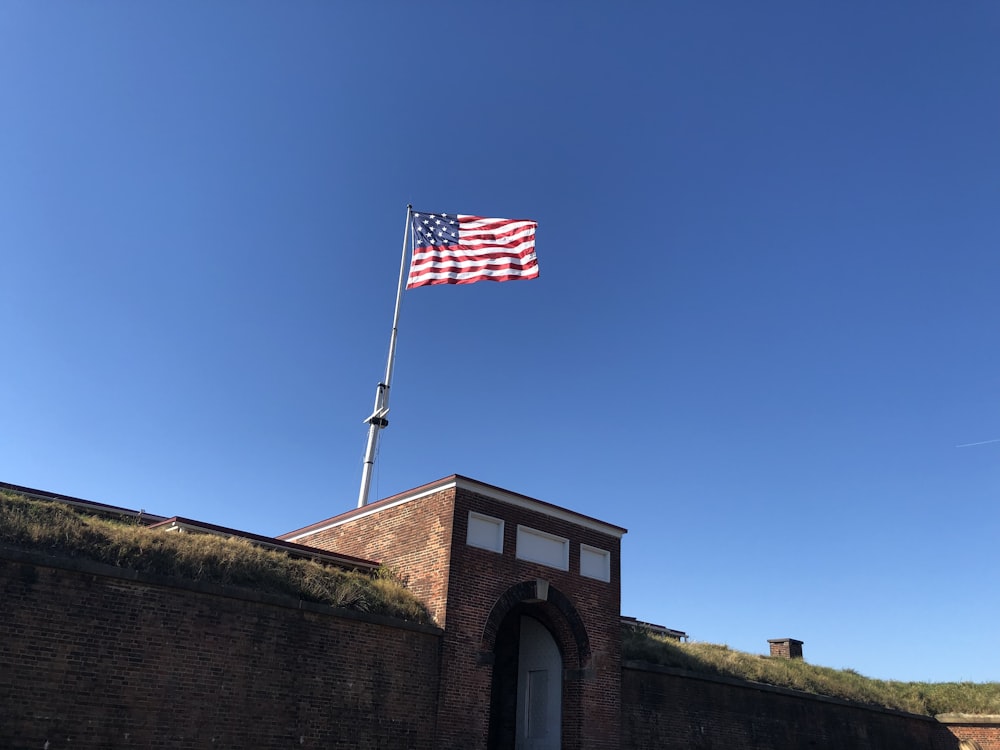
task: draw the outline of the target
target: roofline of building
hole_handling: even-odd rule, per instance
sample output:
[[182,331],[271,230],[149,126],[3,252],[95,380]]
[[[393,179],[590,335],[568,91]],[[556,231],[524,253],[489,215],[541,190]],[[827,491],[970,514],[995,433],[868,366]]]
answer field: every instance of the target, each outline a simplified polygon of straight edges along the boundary
[[132,518],[146,525],[162,522],[167,517],[148,513],[143,510],[136,510],[110,505],[52,492],[26,487],[0,481],[0,489],[12,491],[35,499],[60,502],[84,510],[105,515],[109,515]]
[[621,624],[633,628],[647,630],[654,633],[662,634],[681,641],[688,641],[688,635],[686,632],[666,627],[666,626],[639,620],[637,618],[624,615],[620,617]]
[[371,571],[379,566],[378,562],[345,554],[331,552],[292,542],[216,525],[205,522],[175,516],[154,524],[149,528],[165,531],[185,531],[245,539],[255,545],[286,552],[294,557],[303,557],[340,566]]
[[166,531],[175,530],[193,531],[221,536],[243,538],[256,545],[286,552],[295,557],[312,559],[342,567],[370,571],[380,566],[378,562],[343,554],[330,552],[292,542],[177,516],[168,517],[106,504],[52,492],[26,487],[0,481],[0,489],[10,491],[38,500],[57,502],[92,513],[135,520],[149,528]]
[[343,513],[305,527],[278,535],[277,540],[296,541],[380,511],[415,500],[440,491],[453,488],[472,491],[498,501],[537,512],[593,530],[619,539],[626,533],[627,529],[542,501],[457,474],[444,478]]

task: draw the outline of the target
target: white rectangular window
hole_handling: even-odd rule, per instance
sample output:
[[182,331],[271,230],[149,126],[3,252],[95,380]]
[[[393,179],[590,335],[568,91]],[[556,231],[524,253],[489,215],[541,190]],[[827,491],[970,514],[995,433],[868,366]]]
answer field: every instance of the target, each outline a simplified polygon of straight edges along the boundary
[[583,576],[607,582],[610,581],[610,563],[611,553],[608,551],[582,544],[580,550],[580,572]]
[[563,570],[568,570],[569,566],[568,555],[569,551],[569,540],[564,538],[519,525],[517,529],[517,541],[516,556],[520,559],[539,563]]
[[467,539],[468,545],[501,553],[503,552],[503,542],[504,524],[503,520],[470,511],[468,520]]

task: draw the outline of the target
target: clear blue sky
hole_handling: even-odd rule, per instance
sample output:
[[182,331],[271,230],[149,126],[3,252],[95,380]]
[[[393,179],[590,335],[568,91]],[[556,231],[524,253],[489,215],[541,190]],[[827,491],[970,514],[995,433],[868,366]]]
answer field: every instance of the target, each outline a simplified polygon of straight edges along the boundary
[[799,637],[809,661],[887,679],[997,681],[1000,441],[1000,426],[1000,5],[993,2],[667,2],[623,3],[41,2],[0,3],[0,424],[0,480],[267,534],[281,533],[355,507],[368,413],[385,364],[406,203],[423,210],[536,219],[540,280],[415,289],[404,296],[390,426],[383,434],[372,493],[379,498],[458,472],[629,528],[623,554],[623,613],[687,631],[693,638],[764,654],[769,637]]

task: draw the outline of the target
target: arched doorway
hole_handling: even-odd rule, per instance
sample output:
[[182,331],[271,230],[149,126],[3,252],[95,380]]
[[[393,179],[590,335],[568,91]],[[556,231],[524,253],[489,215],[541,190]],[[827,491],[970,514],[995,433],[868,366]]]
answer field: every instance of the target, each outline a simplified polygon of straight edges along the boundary
[[583,668],[589,660],[589,645],[578,614],[567,598],[553,588],[544,586],[546,600],[539,599],[535,581],[513,586],[494,606],[484,632],[484,649],[492,652],[493,669],[488,746],[489,750],[559,750],[565,737],[563,717],[565,704],[577,691],[567,691],[564,682],[564,670]]
[[561,739],[563,656],[551,632],[532,612],[532,606],[517,606],[507,613],[497,633],[492,685],[489,742],[489,750],[559,750]]
[[516,741],[514,750],[559,750],[561,737],[562,671],[562,656],[552,635],[542,623],[528,615],[521,615],[520,620],[520,629],[517,684]]

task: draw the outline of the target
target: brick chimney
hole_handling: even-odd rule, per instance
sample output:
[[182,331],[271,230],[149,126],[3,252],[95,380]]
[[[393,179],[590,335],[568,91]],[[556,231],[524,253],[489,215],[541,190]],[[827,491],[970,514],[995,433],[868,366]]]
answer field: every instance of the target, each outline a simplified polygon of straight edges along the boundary
[[777,639],[769,639],[770,649],[770,656],[788,659],[803,659],[803,654],[802,649],[803,641],[791,638],[781,638]]

